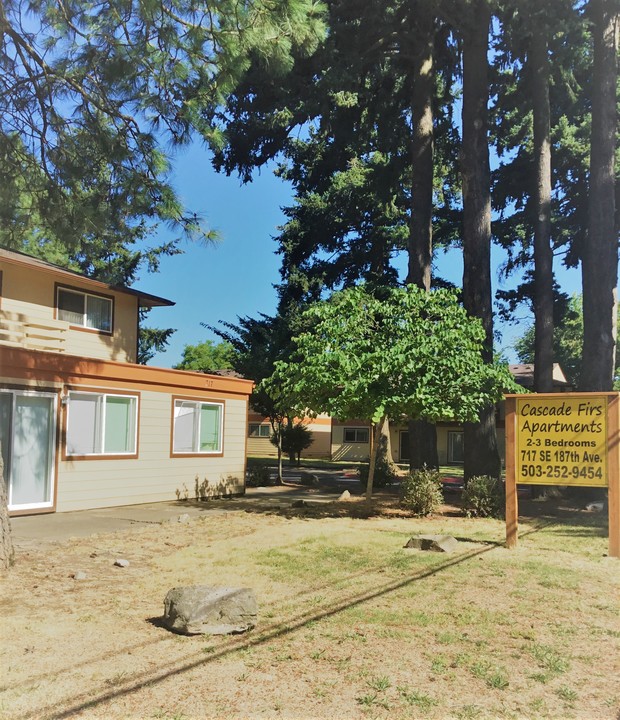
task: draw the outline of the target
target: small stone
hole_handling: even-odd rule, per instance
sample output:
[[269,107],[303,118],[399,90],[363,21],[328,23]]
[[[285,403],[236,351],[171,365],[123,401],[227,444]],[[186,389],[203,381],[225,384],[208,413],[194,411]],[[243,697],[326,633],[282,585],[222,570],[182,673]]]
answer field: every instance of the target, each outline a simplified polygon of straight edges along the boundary
[[345,489],[338,498],[337,502],[346,502],[351,500],[351,495],[349,491]]
[[71,575],[72,578],[77,581],[81,581],[86,579],[87,577],[86,573],[82,571],[77,571]]
[[600,501],[600,502],[596,501],[598,502],[593,502],[586,505],[586,511],[591,512],[602,512],[604,508],[604,502]]
[[178,516],[177,521],[178,523],[185,524],[189,523],[191,520],[189,514],[185,513]]
[[124,568],[129,567],[130,564],[128,560],[124,559],[116,559],[114,563],[114,566],[120,567]]
[[436,552],[452,553],[458,548],[458,542],[454,537],[445,535],[422,535],[413,537],[406,543],[405,548]]

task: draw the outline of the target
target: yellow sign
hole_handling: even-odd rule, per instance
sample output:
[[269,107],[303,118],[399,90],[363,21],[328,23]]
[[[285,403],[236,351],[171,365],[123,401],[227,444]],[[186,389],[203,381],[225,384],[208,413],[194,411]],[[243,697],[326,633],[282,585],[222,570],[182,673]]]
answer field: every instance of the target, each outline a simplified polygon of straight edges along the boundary
[[516,456],[515,479],[518,484],[598,486],[608,486],[607,455],[607,396],[556,397],[530,395],[516,398]]

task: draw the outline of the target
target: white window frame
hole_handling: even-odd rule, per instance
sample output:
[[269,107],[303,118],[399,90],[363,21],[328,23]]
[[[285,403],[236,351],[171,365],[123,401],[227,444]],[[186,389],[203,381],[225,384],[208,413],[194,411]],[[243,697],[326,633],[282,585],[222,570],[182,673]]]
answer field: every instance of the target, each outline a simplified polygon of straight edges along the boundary
[[[172,442],[171,455],[176,456],[201,455],[199,456],[218,455],[223,455],[224,409],[224,403],[222,402],[199,400],[188,398],[175,398],[173,401],[173,413]],[[195,411],[203,406],[219,407],[219,447],[214,450],[202,450],[198,449],[194,446],[191,450],[176,450],[175,446],[176,432],[175,434],[177,416],[176,412],[176,408],[182,405],[194,405],[193,434],[193,441],[199,441],[200,435],[200,413]]]
[[[136,458],[138,453],[138,440],[139,406],[140,399],[139,395],[124,393],[103,392],[90,390],[73,389],[68,391],[66,409],[67,414],[66,423],[65,453],[67,458],[87,458],[123,457]],[[100,415],[98,419],[100,427],[99,443],[102,451],[93,453],[86,453],[70,452],[69,445],[69,440],[71,417],[71,395],[88,395],[101,398]],[[133,449],[124,452],[114,451],[105,452],[106,402],[107,397],[117,397],[134,401],[133,438]]]
[[461,436],[461,440],[463,441],[463,431],[448,431],[448,464],[455,464],[459,465],[464,463],[464,458],[459,460],[455,460],[453,456],[454,455],[453,446],[455,436]]
[[57,428],[57,393],[1,388],[0,392],[11,396],[11,423],[9,443],[12,450],[14,439],[14,424],[13,417],[15,413],[15,407],[18,396],[29,396],[50,398],[52,402],[52,425],[49,437],[49,445],[48,449],[51,459],[48,478],[49,500],[37,503],[30,503],[14,504],[12,496],[13,488],[10,482],[10,476],[12,456],[9,460],[9,467],[4,467],[4,480],[7,490],[7,507],[9,511],[18,511],[54,508],[56,469],[55,456]]
[[[343,442],[347,444],[355,443],[358,444],[368,444],[370,435],[368,428],[360,427],[343,427]],[[355,439],[353,440],[347,440],[346,438],[347,432],[353,432]],[[360,439],[357,436],[361,434],[363,438],[364,434],[366,438]]]
[[[87,330],[108,334],[112,334],[113,330],[113,324],[114,302],[113,298],[63,286],[57,286],[56,293],[56,307],[58,320],[62,320],[61,314],[62,310],[60,307],[60,293],[63,292],[83,297],[83,304],[82,323],[77,323],[69,320],[70,325],[83,328]],[[94,327],[87,324],[88,312],[88,298],[95,298],[100,301],[104,301],[108,303],[109,309],[109,328]]]
[[272,433],[270,425],[259,423],[249,423],[249,436],[256,438],[270,438]]

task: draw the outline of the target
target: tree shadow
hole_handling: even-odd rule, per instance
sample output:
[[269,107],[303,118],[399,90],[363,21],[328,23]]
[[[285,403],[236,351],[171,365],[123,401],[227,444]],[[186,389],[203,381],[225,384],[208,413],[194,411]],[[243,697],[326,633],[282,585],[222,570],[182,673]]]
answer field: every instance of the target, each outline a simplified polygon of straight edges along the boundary
[[[91,690],[84,691],[67,700],[71,705],[61,710],[57,705],[32,711],[23,716],[24,720],[43,716],[51,720],[62,720],[95,708],[103,704],[132,694],[147,686],[151,686],[226,657],[235,652],[261,646],[271,641],[291,634],[311,624],[334,616],[351,608],[373,601],[478,557],[496,548],[501,543],[485,542],[483,547],[475,548],[444,560],[430,568],[422,568],[408,578],[389,581],[334,601],[330,607],[320,610],[301,612],[291,615],[280,622],[261,628],[257,628],[243,635],[231,636],[223,641],[223,645],[206,656],[202,651],[189,657],[183,662],[141,673],[120,682],[118,686],[99,692],[94,698]],[[144,619],[147,623],[163,631],[164,627],[161,616]],[[317,587],[308,588],[307,594],[316,593]],[[368,573],[368,568],[352,575],[364,575]],[[526,534],[537,532],[541,528],[531,528]],[[467,539],[467,542],[481,542]]]

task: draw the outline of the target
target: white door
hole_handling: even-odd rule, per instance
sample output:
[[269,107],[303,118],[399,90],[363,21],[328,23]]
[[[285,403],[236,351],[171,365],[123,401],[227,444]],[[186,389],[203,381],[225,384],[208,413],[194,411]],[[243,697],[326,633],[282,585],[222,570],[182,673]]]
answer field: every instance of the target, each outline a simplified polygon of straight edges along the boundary
[[0,438],[5,468],[4,472],[8,490],[8,499],[9,511],[53,507],[56,398],[54,394],[25,391],[0,392]]

